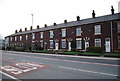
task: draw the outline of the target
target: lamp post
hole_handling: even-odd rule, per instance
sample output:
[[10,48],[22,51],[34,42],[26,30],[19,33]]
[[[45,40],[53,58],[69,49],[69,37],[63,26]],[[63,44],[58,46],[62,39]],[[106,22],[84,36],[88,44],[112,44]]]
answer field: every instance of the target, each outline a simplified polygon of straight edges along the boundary
[[[33,49],[33,33],[32,31],[31,40],[31,52]],[[33,14],[31,14],[32,16],[32,28],[33,26]]]

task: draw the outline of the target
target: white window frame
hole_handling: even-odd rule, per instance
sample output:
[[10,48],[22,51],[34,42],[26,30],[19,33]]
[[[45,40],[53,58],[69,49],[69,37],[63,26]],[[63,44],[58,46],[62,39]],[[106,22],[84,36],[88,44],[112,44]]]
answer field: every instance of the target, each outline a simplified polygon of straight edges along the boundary
[[10,37],[11,42],[12,41],[12,37]]
[[117,25],[117,32],[120,33],[120,22],[118,22]]
[[81,36],[81,27],[77,27],[79,28],[76,28],[76,36]]
[[118,38],[118,47],[120,50],[120,38]]
[[66,39],[62,39],[61,41],[62,43],[62,48],[66,48]]
[[95,33],[94,31],[95,34],[94,35],[102,34],[101,33],[101,25],[95,25],[94,28]]
[[66,37],[66,29],[61,29],[62,31],[62,37]]
[[35,33],[32,33],[32,39],[35,39]]
[[26,40],[28,40],[28,35],[26,35]]
[[20,36],[20,42],[22,40],[22,36]]
[[[82,49],[82,38],[76,38],[76,49]],[[79,41],[79,42],[78,43],[78,41]]]
[[50,31],[50,38],[53,38],[54,34],[54,32],[52,31]]
[[43,39],[43,32],[40,32],[40,39]]
[[[95,47],[99,47],[101,47],[101,40],[102,39],[98,38],[94,40],[95,42]],[[97,43],[100,43],[100,45],[98,46],[97,45]]]
[[50,40],[50,48],[53,48],[54,47],[54,43],[53,40]]

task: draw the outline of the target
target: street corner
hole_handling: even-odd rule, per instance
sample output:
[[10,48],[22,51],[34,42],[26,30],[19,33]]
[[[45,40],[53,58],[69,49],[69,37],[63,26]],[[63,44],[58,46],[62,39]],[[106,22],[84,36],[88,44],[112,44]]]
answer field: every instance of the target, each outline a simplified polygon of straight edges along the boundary
[[38,71],[39,69],[39,71],[50,67],[50,66],[43,64],[32,62],[19,62],[14,64],[2,66],[1,65],[0,69],[4,72],[13,76],[20,77],[18,76],[22,76],[26,74],[27,74]]

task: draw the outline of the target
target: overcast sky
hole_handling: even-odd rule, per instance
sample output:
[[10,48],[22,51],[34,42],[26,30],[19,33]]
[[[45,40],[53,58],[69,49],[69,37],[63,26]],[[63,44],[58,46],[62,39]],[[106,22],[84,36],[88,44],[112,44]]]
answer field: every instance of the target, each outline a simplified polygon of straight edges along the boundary
[[28,30],[29,30],[32,23],[32,18],[31,14],[34,14],[34,28],[33,26],[34,30],[38,24],[41,28],[42,26],[43,28],[44,24],[51,25],[55,22],[58,24],[63,23],[64,20],[67,19],[69,23],[69,21],[75,21],[77,16],[79,15],[81,19],[90,18],[92,17],[91,12],[92,14],[92,10],[95,10],[96,16],[99,16],[111,14],[111,6],[112,4],[115,10],[115,13],[118,13],[118,3],[120,0],[0,0],[0,34],[4,35],[2,36],[4,37],[14,33],[16,29],[19,31],[21,27],[23,31],[26,26]]

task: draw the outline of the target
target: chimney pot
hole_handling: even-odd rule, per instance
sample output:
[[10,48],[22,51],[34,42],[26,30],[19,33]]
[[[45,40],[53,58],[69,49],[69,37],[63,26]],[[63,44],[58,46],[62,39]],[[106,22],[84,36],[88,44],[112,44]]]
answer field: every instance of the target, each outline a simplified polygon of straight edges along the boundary
[[19,32],[22,32],[22,30],[21,28]]
[[39,29],[39,25],[37,25],[37,29]]
[[30,30],[32,30],[32,26],[31,25]]
[[92,18],[95,18],[95,11],[93,9]]
[[47,27],[47,24],[45,24],[45,27]]
[[78,17],[77,15],[77,21],[81,20],[80,19],[79,15]]
[[54,27],[56,24],[57,23],[54,23]]
[[27,31],[27,28],[25,28],[25,31]]
[[64,23],[67,23],[67,20],[64,20]]
[[17,30],[15,30],[15,33],[17,33]]
[[114,9],[112,5],[111,8],[111,12],[113,16],[115,10]]

